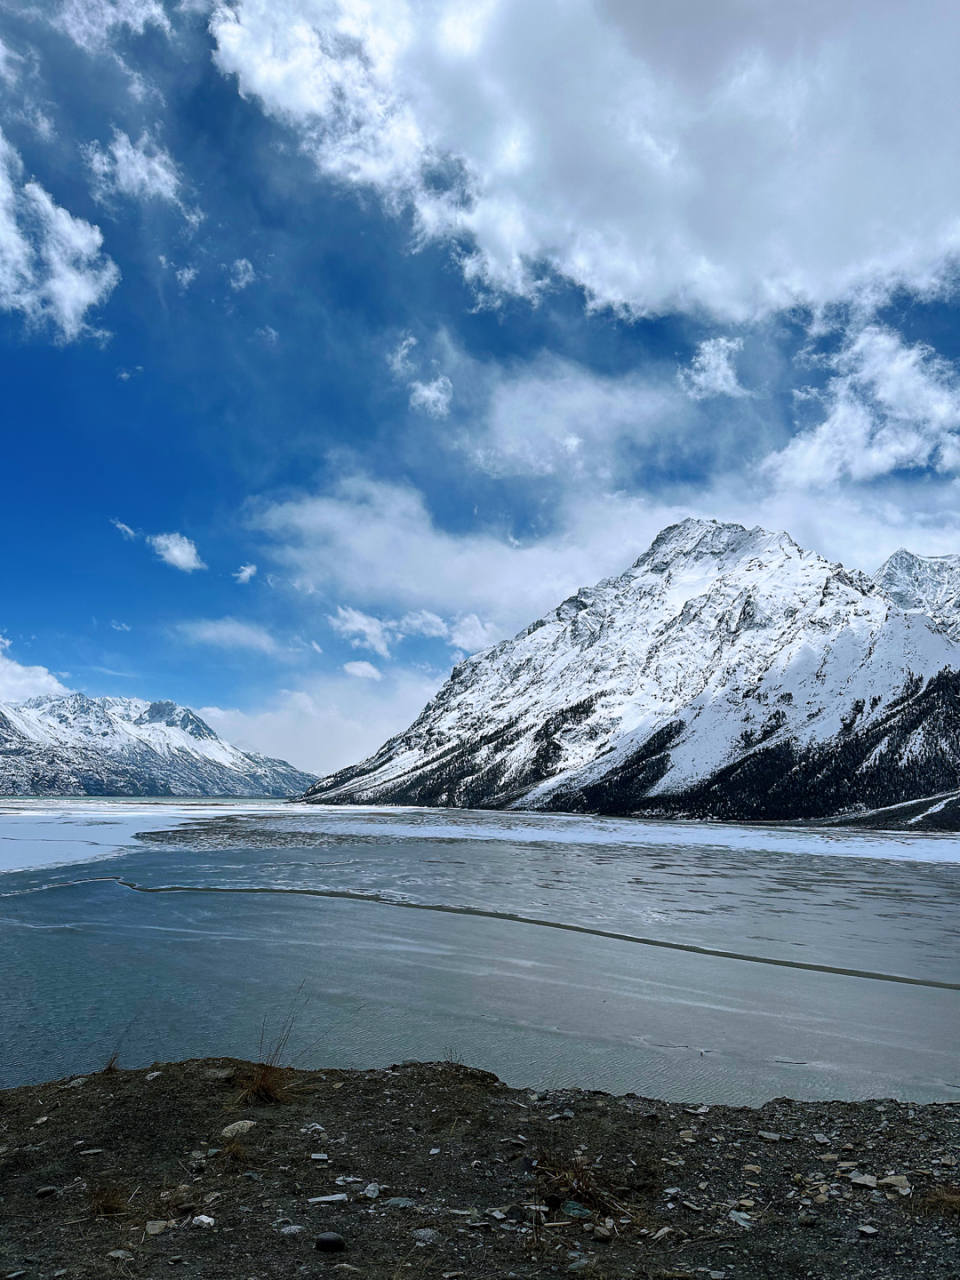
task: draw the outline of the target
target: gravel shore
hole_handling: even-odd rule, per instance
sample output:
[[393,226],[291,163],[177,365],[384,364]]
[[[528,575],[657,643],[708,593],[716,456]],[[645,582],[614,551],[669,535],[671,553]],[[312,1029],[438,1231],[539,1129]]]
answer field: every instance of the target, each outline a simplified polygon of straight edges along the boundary
[[960,1274],[960,1104],[914,1105],[892,1101],[813,1103],[779,1099],[755,1109],[673,1103],[570,1089],[542,1092],[509,1088],[488,1073],[453,1063],[408,1063],[377,1070],[286,1071],[225,1058],[116,1070],[0,1092],[0,1277],[187,1276],[235,1280],[331,1276],[329,1280],[478,1280],[573,1275],[701,1280],[780,1280],[787,1277],[953,1280]]

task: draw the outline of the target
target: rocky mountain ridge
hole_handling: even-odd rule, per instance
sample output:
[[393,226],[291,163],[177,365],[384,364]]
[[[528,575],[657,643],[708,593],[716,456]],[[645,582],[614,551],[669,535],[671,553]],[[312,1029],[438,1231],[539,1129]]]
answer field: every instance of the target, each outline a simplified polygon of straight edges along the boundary
[[78,692],[63,696],[42,696],[18,704],[0,704],[0,795],[81,795],[283,797],[299,795],[315,778],[284,761],[247,753],[223,741],[194,711],[172,702],[110,697],[90,698]]
[[930,562],[899,551],[872,579],[799,547],[789,535],[712,521],[686,520],[665,530],[624,574],[581,590],[513,638],[464,660],[410,728],[389,741],[367,761],[320,780],[305,797],[317,803],[391,803],[681,815],[738,820],[796,820],[882,807],[960,787],[960,647],[952,637],[960,621],[951,556]]

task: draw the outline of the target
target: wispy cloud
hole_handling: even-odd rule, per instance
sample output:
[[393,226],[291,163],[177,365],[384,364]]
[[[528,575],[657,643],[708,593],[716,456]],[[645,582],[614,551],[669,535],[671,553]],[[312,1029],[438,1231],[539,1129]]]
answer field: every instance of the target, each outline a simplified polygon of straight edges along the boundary
[[249,260],[243,258],[235,260],[232,265],[229,279],[230,287],[235,291],[240,291],[252,284],[257,277],[253,267]]
[[410,384],[410,395],[409,402],[411,409],[418,410],[434,418],[443,418],[449,414],[453,395],[453,386],[451,380],[444,374],[429,382],[414,382]]
[[242,566],[232,575],[239,584],[246,584],[250,582],[257,573],[257,564],[249,563]]
[[230,617],[217,619],[202,619],[178,623],[177,631],[184,639],[193,644],[200,644],[229,649],[243,649],[273,655],[278,653],[280,647],[272,635],[262,627]]
[[181,182],[178,167],[169,153],[144,131],[135,144],[124,131],[115,129],[112,140],[104,150],[96,141],[85,147],[85,158],[91,172],[93,193],[96,199],[105,201],[117,195],[143,200],[153,199],[178,204]]

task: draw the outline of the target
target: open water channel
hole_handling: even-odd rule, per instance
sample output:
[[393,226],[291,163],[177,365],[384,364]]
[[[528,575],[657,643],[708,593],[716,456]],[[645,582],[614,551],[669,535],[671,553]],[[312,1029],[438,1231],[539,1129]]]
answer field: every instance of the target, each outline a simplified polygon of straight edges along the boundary
[[286,1057],[303,1066],[368,1066],[449,1056],[494,1071],[512,1085],[588,1087],[693,1102],[754,1104],[776,1096],[960,1101],[960,840],[950,837],[622,820],[515,813],[237,803],[91,800],[0,800],[0,1086],[99,1069],[120,1042],[121,1066],[196,1056],[255,1056],[294,1017]]

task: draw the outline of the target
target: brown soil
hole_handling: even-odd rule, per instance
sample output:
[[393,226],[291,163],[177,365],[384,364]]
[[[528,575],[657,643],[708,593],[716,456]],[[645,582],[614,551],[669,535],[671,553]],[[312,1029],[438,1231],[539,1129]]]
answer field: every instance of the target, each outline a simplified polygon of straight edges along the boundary
[[[0,1092],[0,1277],[188,1276],[235,1280],[329,1276],[329,1280],[455,1280],[565,1275],[745,1280],[799,1277],[953,1280],[960,1272],[959,1106],[882,1103],[798,1103],[782,1098],[759,1109],[683,1106],[571,1089],[538,1093],[507,1088],[492,1075],[453,1063],[408,1063],[381,1071],[257,1072],[249,1065],[226,1059],[154,1065],[151,1070],[117,1071]],[[317,1235],[333,1231],[346,1242],[343,1252],[318,1252]],[[247,1133],[231,1137],[221,1131],[236,1120],[256,1121]],[[310,1204],[312,1198],[336,1195],[347,1199]]]

